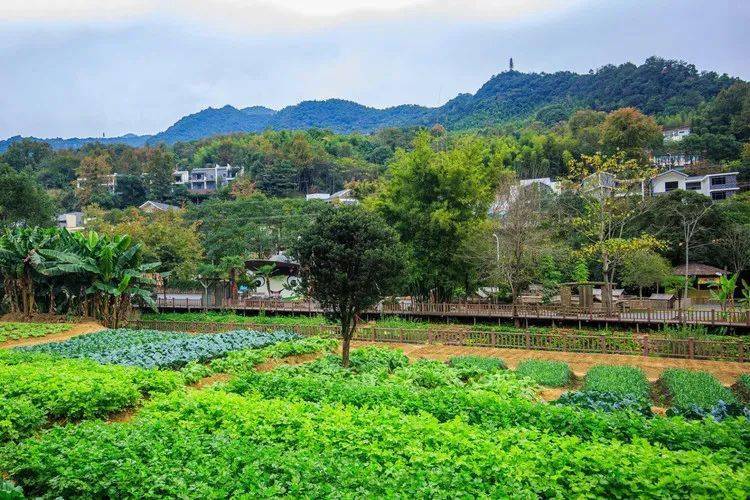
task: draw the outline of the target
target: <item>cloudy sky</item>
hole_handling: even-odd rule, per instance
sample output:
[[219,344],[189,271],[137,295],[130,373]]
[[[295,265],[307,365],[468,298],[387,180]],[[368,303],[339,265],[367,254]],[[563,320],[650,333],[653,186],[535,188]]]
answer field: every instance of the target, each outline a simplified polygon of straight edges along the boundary
[[474,92],[492,75],[505,69],[512,55],[517,70],[550,72],[567,69],[584,72],[608,63],[641,62],[650,55],[687,60],[702,68],[750,79],[750,1],[741,0],[0,0],[0,139],[17,134],[42,137],[113,136],[128,133],[152,133],[165,129],[180,117],[207,107],[265,105],[277,109],[303,100],[339,97],[378,107],[407,103],[438,106],[460,92]]

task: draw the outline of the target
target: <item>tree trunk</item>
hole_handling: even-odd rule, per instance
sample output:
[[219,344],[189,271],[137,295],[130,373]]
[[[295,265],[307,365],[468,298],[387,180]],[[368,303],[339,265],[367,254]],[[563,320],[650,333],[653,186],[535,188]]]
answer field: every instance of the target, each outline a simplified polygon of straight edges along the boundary
[[342,347],[342,366],[347,369],[349,366],[350,349],[351,335],[346,334],[343,338]]

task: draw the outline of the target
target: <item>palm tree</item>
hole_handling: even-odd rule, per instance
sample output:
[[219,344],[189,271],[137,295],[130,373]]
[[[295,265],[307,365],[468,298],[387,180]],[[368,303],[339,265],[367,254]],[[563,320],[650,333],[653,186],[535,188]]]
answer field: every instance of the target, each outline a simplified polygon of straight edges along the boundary
[[723,310],[727,309],[727,305],[734,306],[734,295],[739,274],[740,273],[735,273],[734,275],[727,277],[723,275],[719,277],[719,281],[711,285],[713,289],[710,293],[712,299],[720,302]]

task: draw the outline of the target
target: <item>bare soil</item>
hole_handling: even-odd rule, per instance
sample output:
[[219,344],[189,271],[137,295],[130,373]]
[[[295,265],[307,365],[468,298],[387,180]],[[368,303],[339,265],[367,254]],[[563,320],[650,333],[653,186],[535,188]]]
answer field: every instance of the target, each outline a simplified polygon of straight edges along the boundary
[[53,342],[61,342],[76,336],[92,333],[106,329],[104,326],[94,322],[75,323],[72,328],[64,332],[38,337],[7,341],[0,344],[0,348],[9,348],[42,344]]
[[741,374],[750,373],[750,364],[725,361],[691,360],[621,355],[577,353],[479,347],[450,346],[437,344],[377,343],[361,341],[354,341],[353,347],[375,345],[400,349],[409,357],[414,359],[423,358],[444,361],[456,355],[476,355],[502,358],[511,369],[515,369],[521,361],[529,359],[555,360],[568,363],[575,375],[580,378],[593,366],[603,364],[637,366],[645,372],[648,379],[653,382],[657,380],[663,371],[669,368],[681,368],[705,371],[714,375],[726,386],[732,385]]
[[224,373],[216,373],[202,379],[198,381],[189,387],[197,389],[201,389],[220,382],[225,382],[231,379],[232,375]]

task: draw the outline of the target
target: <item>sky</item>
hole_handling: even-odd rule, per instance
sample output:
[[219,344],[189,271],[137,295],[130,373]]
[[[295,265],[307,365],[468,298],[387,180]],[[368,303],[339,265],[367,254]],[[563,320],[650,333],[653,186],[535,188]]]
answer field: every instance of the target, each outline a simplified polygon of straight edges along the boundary
[[566,70],[585,72],[610,63],[641,62],[652,55],[689,61],[698,67],[750,80],[750,0],[179,0],[0,0],[0,139],[19,134],[45,138],[157,133],[187,114],[209,107],[263,105],[277,109],[309,99],[345,98],[378,108],[401,104],[439,105],[460,93],[474,92],[492,76],[506,69],[512,56],[517,70],[543,72]]

